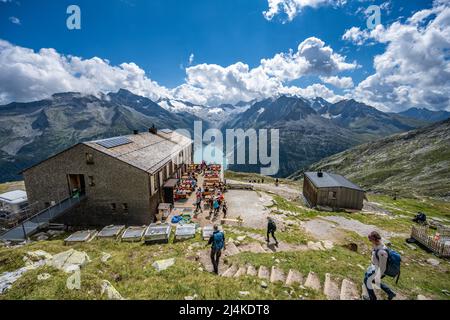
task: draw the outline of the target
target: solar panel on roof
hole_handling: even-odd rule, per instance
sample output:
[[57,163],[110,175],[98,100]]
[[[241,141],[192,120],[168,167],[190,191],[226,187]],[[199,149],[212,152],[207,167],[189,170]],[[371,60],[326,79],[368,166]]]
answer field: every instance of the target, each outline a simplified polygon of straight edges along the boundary
[[127,144],[132,143],[132,141],[125,137],[114,137],[116,138],[112,138],[99,141],[95,142],[99,145],[109,149],[112,148]]

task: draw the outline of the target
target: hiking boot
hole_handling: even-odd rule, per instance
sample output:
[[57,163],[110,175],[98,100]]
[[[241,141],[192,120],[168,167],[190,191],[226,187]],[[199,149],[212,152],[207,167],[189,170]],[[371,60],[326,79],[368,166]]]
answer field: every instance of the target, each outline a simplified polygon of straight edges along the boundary
[[397,295],[393,292],[388,295],[388,300],[393,300],[396,296]]
[[275,246],[278,247],[279,243],[277,242],[276,241]]

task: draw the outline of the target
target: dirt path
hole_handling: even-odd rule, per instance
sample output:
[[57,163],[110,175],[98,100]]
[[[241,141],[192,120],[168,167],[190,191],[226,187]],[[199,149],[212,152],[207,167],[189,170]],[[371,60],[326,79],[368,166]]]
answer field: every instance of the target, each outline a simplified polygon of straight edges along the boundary
[[[281,184],[278,186],[273,185],[275,184],[269,183],[262,184],[260,183],[252,183],[256,190],[259,190],[275,194],[285,198],[289,200],[293,200],[297,199],[300,195],[301,193],[300,189],[297,189],[293,187],[287,185]],[[248,183],[236,180],[227,179],[227,182],[235,184],[248,184]]]
[[376,226],[363,223],[359,221],[338,216],[323,216],[303,223],[302,226],[305,230],[317,239],[325,239],[338,242],[344,239],[346,235],[345,230],[354,232],[362,237],[366,237],[371,231],[378,231],[384,239],[388,239],[392,237],[408,237],[410,234],[402,233],[397,233],[384,230]]

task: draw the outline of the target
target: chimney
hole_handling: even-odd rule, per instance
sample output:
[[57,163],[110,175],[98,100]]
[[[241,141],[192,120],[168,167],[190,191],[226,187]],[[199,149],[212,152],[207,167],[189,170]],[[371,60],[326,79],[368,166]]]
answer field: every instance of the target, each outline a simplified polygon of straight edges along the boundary
[[157,129],[153,123],[151,128],[149,128],[149,133],[156,134],[157,134]]
[[133,134],[136,135],[140,134],[139,133],[139,131],[137,130],[133,130]]
[[320,170],[317,172],[317,176],[320,178],[324,177],[323,176],[323,174],[322,170]]

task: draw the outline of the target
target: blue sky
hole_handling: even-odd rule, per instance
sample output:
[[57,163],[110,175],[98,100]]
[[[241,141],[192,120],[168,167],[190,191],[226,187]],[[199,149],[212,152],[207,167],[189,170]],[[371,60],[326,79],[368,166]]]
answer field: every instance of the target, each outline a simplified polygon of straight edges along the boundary
[[[74,1],[56,0],[0,0],[0,38],[14,45],[38,51],[42,48],[54,48],[60,55],[71,55],[89,59],[96,56],[108,60],[115,66],[125,62],[133,62],[145,71],[147,77],[168,89],[184,84],[190,55],[194,55],[193,65],[204,64],[215,64],[225,67],[241,61],[252,69],[259,66],[261,59],[274,57],[278,53],[286,53],[292,48],[295,52],[300,43],[311,36],[321,40],[349,63],[356,62],[359,66],[350,70],[344,70],[335,75],[342,77],[351,77],[356,85],[374,73],[374,57],[385,52],[387,43],[374,42],[361,46],[342,39],[343,34],[352,27],[359,27],[362,31],[366,29],[366,16],[362,10],[372,4],[385,5],[382,10],[382,24],[388,26],[397,20],[403,22],[415,12],[434,6],[432,1],[416,0],[379,1],[363,0],[349,0],[343,5],[321,5],[317,7],[303,7],[291,21],[281,12],[269,21],[262,13],[268,10],[268,0],[197,0],[187,1],[165,0],[80,0]],[[67,30],[66,25],[66,7],[76,3],[81,9],[81,30]],[[320,81],[317,74],[313,73],[285,81],[285,85],[295,85],[303,88]],[[345,93],[343,89],[324,84],[339,96]]]

